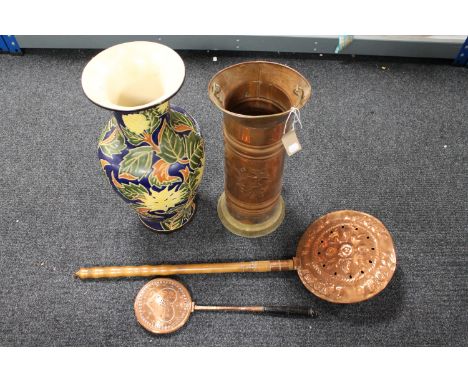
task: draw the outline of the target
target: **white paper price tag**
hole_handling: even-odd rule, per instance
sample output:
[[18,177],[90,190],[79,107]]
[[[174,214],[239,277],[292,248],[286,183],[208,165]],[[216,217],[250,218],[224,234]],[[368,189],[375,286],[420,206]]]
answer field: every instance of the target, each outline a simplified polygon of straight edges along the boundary
[[282,142],[285,148],[288,155],[291,156],[296,153],[302,149],[302,147],[297,137],[295,130],[290,130],[288,133],[284,134],[282,138]]
[[[295,129],[296,125],[302,128],[302,125],[300,117],[300,113],[298,109],[293,107],[291,110],[285,123],[284,132],[283,130],[282,142],[285,148],[288,155],[291,156],[300,151],[302,147],[298,139]],[[286,131],[288,127],[288,123],[292,115],[293,117],[292,125],[291,129],[287,133]]]

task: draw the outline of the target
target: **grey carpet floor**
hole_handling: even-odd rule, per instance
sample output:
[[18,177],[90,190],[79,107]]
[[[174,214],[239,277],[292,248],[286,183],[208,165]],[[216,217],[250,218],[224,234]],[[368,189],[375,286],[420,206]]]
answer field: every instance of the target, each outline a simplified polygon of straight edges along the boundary
[[[185,229],[170,235],[155,234],[144,228],[130,209],[113,192],[101,173],[96,153],[97,138],[110,113],[90,103],[81,91],[80,78],[83,67],[96,51],[29,51],[23,56],[0,55],[0,345],[47,346],[130,346],[257,345],[261,346],[390,345],[468,345],[467,161],[468,69],[442,65],[379,60],[333,60],[287,56],[265,57],[297,69],[310,80],[315,93],[302,113],[304,129],[299,132],[304,150],[286,161],[283,195],[288,206],[285,221],[275,233],[259,239],[244,239],[228,233],[218,221],[215,204],[223,188],[223,147],[220,113],[210,103],[206,91],[208,80],[221,68],[244,60],[265,58],[260,53],[242,57],[222,53],[214,63],[210,54],[183,54],[187,69],[186,82],[172,103],[183,106],[197,118],[207,142],[207,167],[199,194],[198,210],[193,221]],[[255,274],[197,275],[176,277],[187,285],[199,304],[308,304],[322,313],[315,321],[229,313],[195,313],[183,330],[168,336],[153,336],[140,327],[133,316],[134,297],[147,280],[135,279],[84,282],[71,277],[80,266],[225,261],[292,258],[300,235],[312,221],[331,210],[352,209],[365,211],[381,219],[394,236],[399,266],[390,284],[380,295],[364,303],[344,306],[326,303],[311,295],[303,286],[295,272]]]

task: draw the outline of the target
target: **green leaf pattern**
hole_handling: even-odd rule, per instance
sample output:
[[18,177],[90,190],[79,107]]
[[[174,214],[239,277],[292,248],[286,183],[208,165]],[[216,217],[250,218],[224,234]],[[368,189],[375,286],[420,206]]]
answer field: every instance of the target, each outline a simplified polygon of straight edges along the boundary
[[152,134],[163,122],[162,116],[167,112],[168,108],[167,102],[162,105],[157,106],[140,112],[123,116],[123,120],[127,116],[132,116],[136,114],[143,115],[144,117],[143,121],[147,120],[142,126],[149,126],[142,132],[138,131],[136,132],[131,129],[123,124],[121,127],[125,135],[131,144],[136,146],[142,143],[144,139],[143,132],[150,134]]
[[185,139],[186,145],[187,157],[190,159],[189,163],[190,167],[194,170],[202,165],[202,162],[204,154],[204,146],[202,138],[198,136],[193,132]]
[[191,193],[194,195],[196,192],[201,180],[203,173],[203,167],[199,167],[201,168],[198,168],[189,176],[187,184],[189,188]]
[[170,122],[172,126],[184,125],[189,126],[194,128],[194,125],[192,121],[189,117],[182,113],[172,110],[171,113],[170,118]]
[[144,138],[143,136],[132,132],[126,128],[124,126],[122,129],[124,132],[128,140],[132,145],[137,146],[141,144],[143,142]]
[[150,174],[148,178],[149,183],[159,188],[163,187],[164,186],[168,186],[177,182],[180,181],[181,178],[179,177],[175,177],[177,178],[166,181],[162,181],[162,182],[157,179],[158,178],[152,175],[154,174]]
[[153,158],[153,151],[152,147],[148,146],[142,146],[130,150],[122,161],[120,165],[119,172],[119,176],[126,173],[132,175],[140,180],[148,174],[151,169]]
[[183,159],[185,152],[184,142],[182,138],[170,127],[165,123],[162,128],[164,129],[163,134],[162,132],[161,142],[159,142],[160,151],[161,152],[157,154],[168,163],[174,163]]
[[[101,150],[104,155],[110,158],[114,155],[116,155],[121,153],[127,148],[124,137],[121,132],[117,127],[116,122],[113,117],[107,124],[103,131],[99,140],[99,144],[98,146]],[[110,134],[115,134],[114,138],[109,142],[103,143],[108,132],[112,131],[112,129],[116,129]]]
[[193,202],[190,200],[185,206],[172,217],[165,220],[160,224],[165,230],[170,231],[177,229],[183,225],[189,220],[192,215],[194,207]]
[[[156,211],[149,211],[148,217],[159,215],[163,218],[167,214],[176,214],[161,222],[161,227],[166,230],[171,231],[178,228],[187,222],[193,213],[194,206],[193,202],[204,171],[204,141],[199,132],[193,119],[183,113],[174,110],[170,111],[170,125],[160,118],[167,111],[168,105],[141,111],[148,122],[149,127],[144,130],[137,125],[131,130],[124,126],[119,125],[114,116],[107,124],[100,135],[99,148],[104,156],[115,161],[114,155],[120,154],[132,146],[127,146],[127,142],[136,147],[130,148],[119,164],[118,177],[128,181],[119,183],[117,189],[123,197],[134,202],[130,205],[141,214],[146,212],[138,211],[142,203],[134,203],[148,197],[150,190],[138,182],[147,177],[150,184],[162,189],[180,181],[179,190],[184,193],[186,202],[176,206],[163,213]],[[159,181],[152,173],[155,155],[172,164],[178,162],[184,165],[186,183],[181,175],[169,180]],[[144,139],[143,132],[152,134],[159,128],[163,130],[157,143],[156,153],[154,146],[142,145]],[[177,126],[190,126],[193,130],[180,128],[176,131]],[[142,121],[144,127],[144,118],[139,117]],[[129,180],[132,176],[136,180]],[[134,121],[139,119],[134,117]]]
[[161,117],[164,113],[164,112],[156,107],[149,109],[142,112],[141,112],[146,118],[149,123],[149,127],[146,131],[151,134],[152,134],[161,123]]
[[106,134],[112,130],[112,128],[117,127],[117,122],[115,118],[116,117],[112,117],[107,123],[103,130],[102,131],[99,137],[99,139],[98,141],[100,146],[100,142],[105,139]]
[[141,196],[142,195],[147,194],[147,190],[146,189],[143,185],[139,184],[130,183],[128,184],[122,184],[122,188],[119,189],[119,192],[125,197],[130,200],[134,200]]

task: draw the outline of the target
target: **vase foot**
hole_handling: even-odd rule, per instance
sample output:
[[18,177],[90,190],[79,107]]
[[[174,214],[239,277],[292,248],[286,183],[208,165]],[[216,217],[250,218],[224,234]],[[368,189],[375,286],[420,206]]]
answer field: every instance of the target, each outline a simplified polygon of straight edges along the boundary
[[226,205],[225,193],[223,192],[218,201],[217,210],[219,218],[226,229],[239,236],[252,238],[265,236],[276,230],[281,224],[284,219],[285,213],[285,204],[281,195],[279,201],[279,202],[272,216],[264,222],[256,224],[245,224],[234,218],[229,212]]
[[179,213],[172,217],[164,220],[158,220],[145,217],[138,214],[138,216],[142,224],[147,228],[155,232],[164,233],[170,233],[180,229],[186,226],[192,219],[195,213],[196,209],[196,203],[192,202],[187,208],[182,211],[183,217],[180,217]]

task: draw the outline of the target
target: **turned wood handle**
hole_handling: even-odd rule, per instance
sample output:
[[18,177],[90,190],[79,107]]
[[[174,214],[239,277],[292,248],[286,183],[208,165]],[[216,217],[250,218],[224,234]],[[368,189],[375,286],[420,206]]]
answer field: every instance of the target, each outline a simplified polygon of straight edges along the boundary
[[294,270],[294,264],[292,259],[290,260],[260,261],[245,262],[223,263],[190,264],[172,265],[158,265],[154,266],[150,265],[136,266],[120,266],[100,267],[82,268],[74,275],[82,279],[113,278],[132,277],[140,277],[163,276],[178,274],[195,274],[218,273],[247,272],[262,272],[279,271]]
[[316,311],[309,307],[289,306],[264,306],[262,312],[274,315],[289,316],[300,316],[312,318],[315,318],[319,315]]

